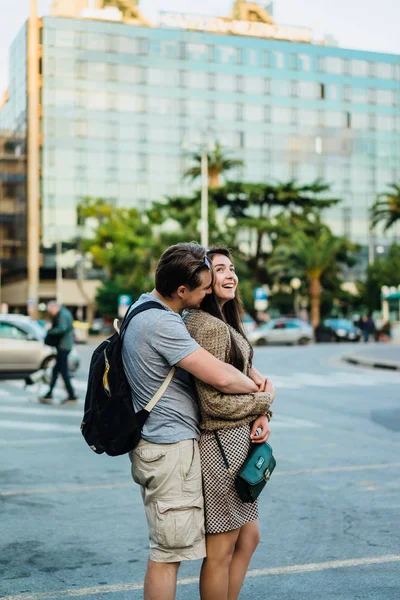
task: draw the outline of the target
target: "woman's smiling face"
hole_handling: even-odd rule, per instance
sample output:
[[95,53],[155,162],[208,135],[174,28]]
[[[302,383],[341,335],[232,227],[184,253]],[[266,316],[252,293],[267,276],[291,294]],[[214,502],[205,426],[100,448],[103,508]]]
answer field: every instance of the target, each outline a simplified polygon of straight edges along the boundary
[[235,272],[235,268],[231,261],[227,256],[221,254],[217,254],[212,257],[212,261],[214,272],[214,277],[213,292],[220,305],[222,305],[228,301],[234,299],[238,283],[238,278]]

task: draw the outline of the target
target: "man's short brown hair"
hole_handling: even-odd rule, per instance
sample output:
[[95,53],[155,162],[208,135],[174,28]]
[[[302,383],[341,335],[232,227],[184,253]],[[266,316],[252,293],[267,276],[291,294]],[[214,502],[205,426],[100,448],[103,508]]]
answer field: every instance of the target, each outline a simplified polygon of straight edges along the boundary
[[201,276],[201,272],[206,269],[211,270],[210,265],[206,256],[206,249],[202,246],[194,242],[188,243],[179,243],[168,248],[162,255],[157,266],[155,276],[155,285],[156,289],[163,297],[170,298],[175,291],[181,286],[185,286],[191,290],[199,287],[202,283]]

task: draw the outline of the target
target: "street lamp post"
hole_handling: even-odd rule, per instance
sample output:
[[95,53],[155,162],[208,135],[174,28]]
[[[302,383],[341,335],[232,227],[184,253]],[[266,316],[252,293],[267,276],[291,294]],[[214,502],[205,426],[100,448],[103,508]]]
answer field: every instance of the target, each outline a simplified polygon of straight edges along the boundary
[[300,289],[301,285],[301,280],[296,277],[291,279],[290,284],[294,292],[294,312],[297,317],[298,309],[298,290]]
[[206,144],[204,144],[202,153],[201,164],[201,243],[203,247],[208,248],[209,236],[208,213],[208,160],[207,149]]

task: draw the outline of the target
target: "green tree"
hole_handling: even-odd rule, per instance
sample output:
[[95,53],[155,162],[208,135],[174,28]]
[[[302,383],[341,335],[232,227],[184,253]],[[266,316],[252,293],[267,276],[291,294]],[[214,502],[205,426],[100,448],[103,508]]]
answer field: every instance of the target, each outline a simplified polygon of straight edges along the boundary
[[392,244],[387,255],[376,259],[374,264],[368,266],[366,276],[366,281],[357,283],[363,303],[369,312],[381,309],[381,288],[384,286],[398,286],[400,281],[400,245],[396,244]]
[[375,228],[378,224],[382,224],[385,232],[391,228],[394,224],[400,220],[400,185],[393,183],[389,185],[389,189],[388,191],[378,195],[376,200],[370,211],[371,215],[371,228]]
[[[223,149],[222,145],[217,141],[212,151],[207,151],[209,186],[211,188],[218,188],[220,185],[220,175],[239,166],[243,166],[244,162],[240,159],[231,158]],[[191,159],[195,164],[185,172],[184,177],[193,180],[198,179],[201,175],[202,152],[195,152],[190,154]]]
[[[246,263],[255,285],[273,283],[268,271],[268,262],[274,246],[291,237],[294,231],[300,228],[307,231],[307,225],[310,232],[315,228],[314,223],[323,209],[329,208],[341,201],[337,198],[326,197],[330,186],[322,181],[318,180],[308,185],[297,185],[295,181],[272,184],[263,183],[259,184],[236,182],[228,182],[222,187],[211,192],[217,208],[221,209],[227,215],[225,219],[233,219],[241,233],[241,237],[248,240],[248,247],[242,251],[246,256]],[[243,241],[238,247],[244,249]]]
[[152,275],[155,265],[155,246],[152,235],[152,229],[147,216],[134,209],[119,208],[101,199],[86,198],[78,207],[78,220],[83,225],[89,218],[96,221],[96,225],[91,236],[81,241],[84,250],[90,252],[93,257],[95,265],[103,268],[105,273],[105,279],[98,293],[96,300],[100,311],[109,313],[112,306],[114,306],[114,315],[117,309],[117,298],[120,293],[127,293],[135,297],[152,287]]
[[[200,191],[196,191],[190,196],[185,196],[167,197],[165,202],[154,202],[147,214],[152,224],[156,226],[160,227],[159,238],[162,246],[167,246],[176,243],[189,240],[200,241],[199,227],[201,212],[201,196]],[[209,197],[209,245],[224,244],[231,245],[235,242],[236,230],[217,214],[216,206],[212,197]]]
[[338,255],[343,243],[341,239],[333,235],[328,228],[321,225],[319,231],[315,231],[313,238],[302,231],[296,231],[292,237],[289,244],[283,243],[277,246],[269,264],[271,271],[281,277],[287,273],[296,274],[301,278],[305,278],[308,282],[308,289],[311,307],[311,323],[314,328],[320,323],[320,312],[323,275],[336,264]]

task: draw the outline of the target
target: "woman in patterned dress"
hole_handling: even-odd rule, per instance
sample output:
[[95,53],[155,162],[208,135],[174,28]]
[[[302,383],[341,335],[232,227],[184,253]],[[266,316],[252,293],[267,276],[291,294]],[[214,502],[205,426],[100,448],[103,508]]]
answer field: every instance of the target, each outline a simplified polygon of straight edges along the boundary
[[[246,338],[241,320],[242,308],[237,291],[238,280],[229,251],[225,248],[210,249],[207,254],[213,265],[214,277],[212,292],[204,298],[200,309],[184,312],[184,320],[191,335],[199,344],[222,361],[230,363],[253,379],[259,387],[258,393],[230,395],[222,393],[199,380],[195,381],[201,413],[201,435],[199,444],[202,468],[205,509],[207,555],[202,566],[200,580],[200,594],[202,600],[237,600],[252,555],[259,543],[258,510],[257,501],[253,503],[243,503],[237,494],[234,483],[235,476],[246,458],[252,443],[264,443],[268,438],[270,431],[268,422],[272,413],[269,408],[274,398],[274,389],[270,381],[260,375],[251,365],[252,349]],[[232,472],[227,472],[215,436],[217,431]]]

